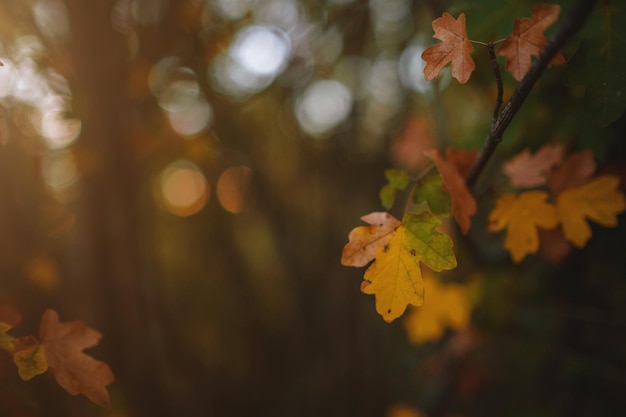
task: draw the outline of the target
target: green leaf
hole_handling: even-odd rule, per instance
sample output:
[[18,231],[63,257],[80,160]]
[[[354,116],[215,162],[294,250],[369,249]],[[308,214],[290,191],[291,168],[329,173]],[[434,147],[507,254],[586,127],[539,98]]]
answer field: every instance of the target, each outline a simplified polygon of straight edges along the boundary
[[406,171],[398,169],[389,169],[385,171],[385,176],[388,182],[385,186],[382,187],[379,193],[379,197],[382,205],[386,210],[390,210],[393,207],[398,190],[402,190],[406,188],[410,181],[409,177]]
[[585,110],[596,125],[604,127],[618,119],[624,112],[626,108],[626,54],[624,54],[626,47],[626,9],[623,2],[603,2],[590,18],[588,34],[589,38],[583,41],[578,50],[568,65],[567,81],[571,85],[582,84],[585,88],[584,104]]
[[427,204],[430,210],[436,215],[446,217],[450,215],[451,202],[449,193],[448,193],[442,189],[443,181],[439,173],[437,172],[430,175],[419,182],[413,192],[413,202],[418,205]]

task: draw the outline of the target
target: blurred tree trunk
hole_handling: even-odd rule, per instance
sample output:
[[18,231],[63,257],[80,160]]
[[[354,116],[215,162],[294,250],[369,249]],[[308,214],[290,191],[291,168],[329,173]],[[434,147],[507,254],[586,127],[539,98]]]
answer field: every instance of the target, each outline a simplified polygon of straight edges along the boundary
[[[83,175],[83,187],[77,206],[76,251],[73,256],[79,259],[75,276],[76,294],[92,294],[92,299],[76,300],[82,310],[94,309],[105,337],[101,343],[116,357],[109,358],[132,416],[151,416],[171,414],[163,388],[167,382],[162,373],[162,347],[156,314],[156,301],[141,266],[142,262],[140,231],[146,215],[139,216],[138,162],[133,151],[128,131],[130,104],[127,97],[128,53],[124,38],[112,29],[110,19],[113,0],[67,0],[72,32],[71,56],[74,73],[71,82],[74,95],[74,107],[83,124],[81,136],[76,147],[78,163]],[[94,303],[91,307],[84,303]]]

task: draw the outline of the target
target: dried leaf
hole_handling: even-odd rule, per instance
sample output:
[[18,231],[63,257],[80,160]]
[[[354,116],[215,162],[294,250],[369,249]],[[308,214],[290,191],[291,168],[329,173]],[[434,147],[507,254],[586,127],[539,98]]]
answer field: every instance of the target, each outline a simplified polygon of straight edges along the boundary
[[586,219],[588,218],[606,227],[615,227],[617,223],[617,215],[626,209],[626,200],[623,193],[618,188],[620,179],[613,175],[605,175],[594,179],[581,186],[567,189],[559,194],[556,201],[557,213],[563,229],[564,236],[578,248],[582,248],[590,238],[592,233]]
[[377,252],[385,247],[388,243],[395,229],[402,224],[400,221],[388,213],[384,212],[373,212],[360,218],[371,226],[361,226],[353,229],[349,234],[349,242],[344,246],[341,261],[341,265],[359,267],[364,266],[376,257]]
[[533,155],[527,149],[517,155],[509,161],[503,164],[503,170],[510,179],[511,183],[514,187],[534,187],[546,184],[548,174],[553,166],[558,165],[563,158],[564,148],[563,144],[546,144]]
[[467,82],[475,68],[475,64],[471,56],[473,48],[467,36],[465,14],[461,13],[457,20],[445,11],[441,17],[433,20],[432,25],[434,32],[433,37],[442,41],[441,43],[426,48],[422,54],[422,59],[427,62],[424,71],[425,80],[430,80],[434,79],[445,65],[451,62],[451,74],[455,78],[462,84]]
[[46,310],[42,316],[39,333],[41,343],[45,348],[48,365],[53,371],[56,379],[60,386],[73,395],[82,394],[95,403],[105,408],[110,408],[110,397],[105,387],[114,381],[114,375],[106,363],[96,360],[82,352],[84,349],[95,346],[101,337],[100,333],[79,321],[60,323],[58,315],[54,310]]
[[376,255],[376,261],[366,270],[361,288],[365,294],[376,294],[376,309],[385,321],[389,322],[402,315],[408,304],[418,306],[423,303],[424,289],[419,262],[422,262],[435,271],[447,270],[456,267],[456,259],[452,250],[452,241],[448,236],[435,230],[441,223],[438,217],[428,211],[417,214],[409,213],[405,216],[401,225],[395,228],[389,241]]
[[529,191],[519,195],[505,194],[497,200],[496,206],[489,216],[489,229],[494,232],[507,228],[504,246],[511,254],[513,261],[519,263],[528,253],[536,253],[539,247],[539,241],[537,229],[539,227],[548,229],[556,227],[558,223],[555,207],[545,201],[549,195],[542,191]]
[[4,350],[12,354],[14,353],[15,349],[13,341],[14,341],[14,337],[6,333],[12,326],[4,322],[0,322],[0,349]]
[[548,185],[551,191],[556,195],[560,194],[564,190],[568,188],[577,187],[588,181],[592,176],[596,169],[596,164],[592,152],[589,150],[571,154],[566,161],[552,170],[548,178]]
[[449,147],[446,151],[446,157],[445,161],[439,150],[432,149],[424,152],[426,156],[432,159],[437,166],[445,185],[444,189],[450,193],[452,204],[452,214],[459,225],[462,233],[466,234],[471,226],[471,217],[477,212],[477,205],[473,196],[465,184],[464,174],[466,173],[476,156],[476,151],[455,150]]
[[[532,8],[532,18],[515,19],[513,33],[504,40],[498,49],[498,54],[506,57],[506,69],[511,72],[513,76],[517,81],[521,81],[531,67],[531,56],[539,56],[540,52],[547,40],[544,31],[556,21],[560,12],[560,6],[555,4],[549,4],[539,3]],[[552,59],[551,64],[556,65],[563,64],[566,60],[560,52]]]

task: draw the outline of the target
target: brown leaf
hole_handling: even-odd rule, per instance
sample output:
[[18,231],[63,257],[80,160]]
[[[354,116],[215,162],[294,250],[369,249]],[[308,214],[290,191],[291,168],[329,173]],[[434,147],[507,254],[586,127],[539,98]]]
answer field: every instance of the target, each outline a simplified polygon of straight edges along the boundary
[[450,194],[452,202],[452,214],[459,225],[463,234],[467,233],[471,225],[471,217],[476,213],[477,205],[473,196],[466,186],[464,177],[472,163],[476,157],[476,151],[455,150],[449,147],[446,151],[446,156],[445,161],[439,150],[433,149],[424,152],[424,154],[434,161],[440,173],[444,183],[444,189]]
[[398,135],[392,140],[390,150],[390,158],[394,166],[401,167],[410,170],[416,170],[429,160],[423,155],[423,151],[433,147],[435,143],[432,120],[426,116],[421,115],[419,116],[411,117]]
[[546,144],[533,155],[527,149],[517,155],[509,161],[503,164],[503,170],[510,179],[511,183],[514,187],[534,187],[544,185],[547,181],[546,177],[552,167],[559,164],[563,158],[564,148],[563,144]]
[[566,161],[553,169],[550,173],[548,180],[548,185],[553,194],[557,195],[568,188],[577,187],[588,181],[592,176],[596,169],[596,164],[592,152],[588,150],[570,155]]
[[[504,40],[498,49],[498,54],[506,57],[506,69],[511,72],[514,78],[519,82],[524,77],[530,68],[531,64],[531,56],[538,56],[547,39],[543,32],[556,21],[560,12],[560,6],[555,4],[550,4],[539,3],[532,8],[532,18],[515,19],[513,33]],[[555,65],[563,64],[566,60],[560,52],[552,60],[550,64]]]
[[100,333],[79,321],[60,323],[58,315],[54,310],[47,310],[42,316],[39,333],[41,343],[45,348],[49,367],[53,370],[56,379],[60,386],[73,395],[82,394],[95,403],[106,408],[110,408],[110,398],[106,386],[114,382],[114,375],[106,363],[96,360],[82,352],[84,349],[95,346],[101,337]]
[[400,221],[388,213],[384,212],[373,212],[361,217],[361,220],[371,225],[369,226],[362,226],[352,229],[348,236],[349,242],[344,246],[341,261],[341,265],[359,267],[364,266],[376,257],[377,252],[385,247],[389,242],[396,228],[402,225]]
[[426,80],[432,80],[438,75],[442,68],[450,62],[451,64],[451,74],[455,78],[462,84],[467,82],[475,68],[475,64],[471,56],[473,48],[467,37],[465,14],[462,12],[456,20],[449,14],[444,12],[442,17],[433,20],[432,25],[434,32],[433,37],[442,41],[441,43],[428,47],[422,54],[422,59],[427,63],[424,69],[424,75]]

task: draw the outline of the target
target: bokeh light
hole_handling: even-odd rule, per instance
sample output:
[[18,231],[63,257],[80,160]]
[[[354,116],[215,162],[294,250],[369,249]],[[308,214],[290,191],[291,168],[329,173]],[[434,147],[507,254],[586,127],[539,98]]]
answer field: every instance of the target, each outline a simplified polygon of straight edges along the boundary
[[42,175],[45,183],[56,197],[61,198],[67,196],[66,192],[76,184],[79,179],[79,174],[74,156],[72,152],[68,150],[50,151],[44,155],[42,162]]
[[320,80],[310,84],[298,99],[295,108],[296,116],[303,130],[308,133],[314,135],[318,135],[326,133],[333,129],[348,117],[352,107],[352,96],[346,87],[342,84],[335,80]]
[[162,200],[164,205],[169,212],[178,216],[184,217],[192,215],[200,211],[207,204],[210,194],[210,187],[203,173],[197,165],[188,160],[181,159],[173,162],[165,168],[161,175],[160,188]]
[[64,39],[68,37],[70,31],[68,11],[67,8],[63,2],[56,0],[38,0],[33,6],[33,14],[37,28],[46,37],[52,39]]
[[217,199],[224,209],[232,213],[239,213],[245,209],[249,198],[250,186],[252,175],[252,169],[246,166],[234,166],[223,171],[218,180],[216,188]]
[[245,28],[238,32],[230,48],[230,54],[234,61],[238,63],[242,68],[251,73],[260,76],[275,76],[282,70],[286,63],[290,52],[290,41],[287,35],[281,30],[275,27],[256,25],[252,25]]

